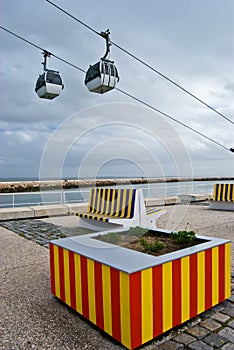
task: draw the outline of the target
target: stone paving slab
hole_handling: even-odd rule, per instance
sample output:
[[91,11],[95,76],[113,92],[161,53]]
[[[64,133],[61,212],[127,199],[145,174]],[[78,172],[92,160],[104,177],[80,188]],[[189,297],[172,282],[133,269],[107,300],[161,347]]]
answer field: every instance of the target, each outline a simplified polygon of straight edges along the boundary
[[[1,334],[0,341],[0,348],[6,350],[24,350],[29,349],[44,350],[57,349],[61,350],[66,349],[101,349],[105,350],[114,349],[125,349],[114,341],[110,341],[108,337],[92,326],[76,313],[64,305],[51,295],[50,291],[49,254],[48,249],[36,244],[9,231],[0,227],[1,251],[0,264],[5,267],[1,270],[0,279],[0,330]],[[15,264],[15,257],[20,253],[22,259]],[[9,264],[10,259],[14,260],[14,264]]]

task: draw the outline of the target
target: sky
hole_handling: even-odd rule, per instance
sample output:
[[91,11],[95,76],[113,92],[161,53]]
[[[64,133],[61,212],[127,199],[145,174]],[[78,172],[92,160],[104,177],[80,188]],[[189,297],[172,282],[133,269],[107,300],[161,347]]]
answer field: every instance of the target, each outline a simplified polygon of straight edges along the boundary
[[[42,71],[42,54],[40,50],[14,37],[0,29],[0,82],[1,86],[0,103],[0,178],[93,178],[101,176],[155,177],[182,176],[234,176],[234,153],[209,141],[116,90],[101,95],[89,92],[84,84],[85,74],[53,57],[48,59],[48,68],[59,70],[65,86],[60,96],[51,101],[40,99],[34,91],[37,78]],[[99,32],[110,29],[112,41],[147,63],[185,88],[232,120],[234,119],[234,2],[230,0],[173,0],[119,1],[102,3],[96,0],[71,0],[67,1],[53,0],[56,4]],[[95,64],[105,53],[105,40],[63,13],[44,0],[0,0],[0,25],[86,71],[90,64]],[[211,138],[227,148],[234,147],[234,125],[212,111],[116,47],[112,44],[109,58],[115,62],[120,78],[118,88],[130,94]]]

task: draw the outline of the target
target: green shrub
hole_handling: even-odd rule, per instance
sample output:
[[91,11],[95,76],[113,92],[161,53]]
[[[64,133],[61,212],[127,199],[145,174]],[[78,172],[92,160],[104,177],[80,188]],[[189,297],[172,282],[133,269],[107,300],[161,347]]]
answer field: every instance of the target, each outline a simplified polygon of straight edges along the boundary
[[194,231],[179,231],[177,232],[171,232],[170,237],[176,244],[180,244],[183,245],[191,243],[196,237]]
[[145,250],[147,252],[153,253],[157,253],[158,252],[164,248],[164,246],[161,242],[157,241],[156,241],[153,243],[148,243],[143,237],[142,239],[141,237],[140,242],[142,246]]

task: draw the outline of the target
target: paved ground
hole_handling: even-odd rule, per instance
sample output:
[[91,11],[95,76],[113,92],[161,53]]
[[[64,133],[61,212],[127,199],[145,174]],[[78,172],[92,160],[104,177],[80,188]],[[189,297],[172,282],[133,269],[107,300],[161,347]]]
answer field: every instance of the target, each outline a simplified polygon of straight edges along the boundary
[[[14,233],[14,226],[12,222],[11,230],[0,227],[0,322],[0,348],[5,350],[16,349],[34,349],[38,350],[61,349],[91,349],[95,350],[124,349],[118,344],[70,309],[51,296],[49,284],[49,256],[47,248]],[[234,350],[234,263],[232,259],[232,294],[231,298],[208,311],[176,330],[172,331],[142,347],[142,349],[153,350],[159,349],[172,350],[186,349],[195,350],[210,350],[216,348],[224,350]],[[233,212],[210,211],[207,206],[186,206],[179,205],[167,208],[167,213],[159,219],[158,226],[163,228],[179,230],[189,226],[198,233],[226,238],[234,241],[234,217]],[[74,218],[69,217],[65,218],[51,218],[43,221],[69,228],[74,227]],[[33,235],[29,239],[36,239]],[[34,221],[34,230],[36,230]]]

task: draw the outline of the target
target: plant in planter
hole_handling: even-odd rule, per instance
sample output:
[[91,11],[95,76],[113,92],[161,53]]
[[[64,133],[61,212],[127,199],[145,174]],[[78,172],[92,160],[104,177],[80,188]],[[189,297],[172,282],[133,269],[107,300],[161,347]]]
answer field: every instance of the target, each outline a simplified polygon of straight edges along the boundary
[[[130,241],[124,243],[129,234],[126,229],[118,230],[121,239],[117,240],[125,246],[108,243],[99,239],[92,239],[100,236],[104,239],[108,239],[108,232],[97,233],[61,239],[50,242],[51,290],[53,294],[82,315],[128,348],[134,349],[172,328],[179,325],[201,313],[229,297],[231,292],[230,283],[230,242],[223,239],[202,236],[198,236],[190,242],[188,247],[183,244],[174,243],[172,238],[185,237],[191,239],[193,235],[181,233],[176,235],[164,230],[147,230],[141,227],[137,238],[135,235],[135,241],[139,239],[138,245],[143,249],[140,240],[148,240],[156,237],[165,247],[156,253],[162,255],[155,256],[134,250],[132,246],[135,233],[132,228]],[[163,241],[165,237],[177,247],[176,251],[168,252],[161,254],[167,246]],[[151,241],[144,245],[154,244]],[[199,244],[195,244],[197,239]]]
[[160,241],[156,241],[153,243],[147,243],[147,241],[143,238],[141,238],[140,241],[141,245],[142,245],[146,252],[155,253],[159,252],[160,250],[164,248],[163,242],[162,244]]
[[175,243],[185,245],[193,242],[195,239],[196,238],[195,233],[194,231],[188,231],[184,230],[186,231],[171,232],[170,237]]

